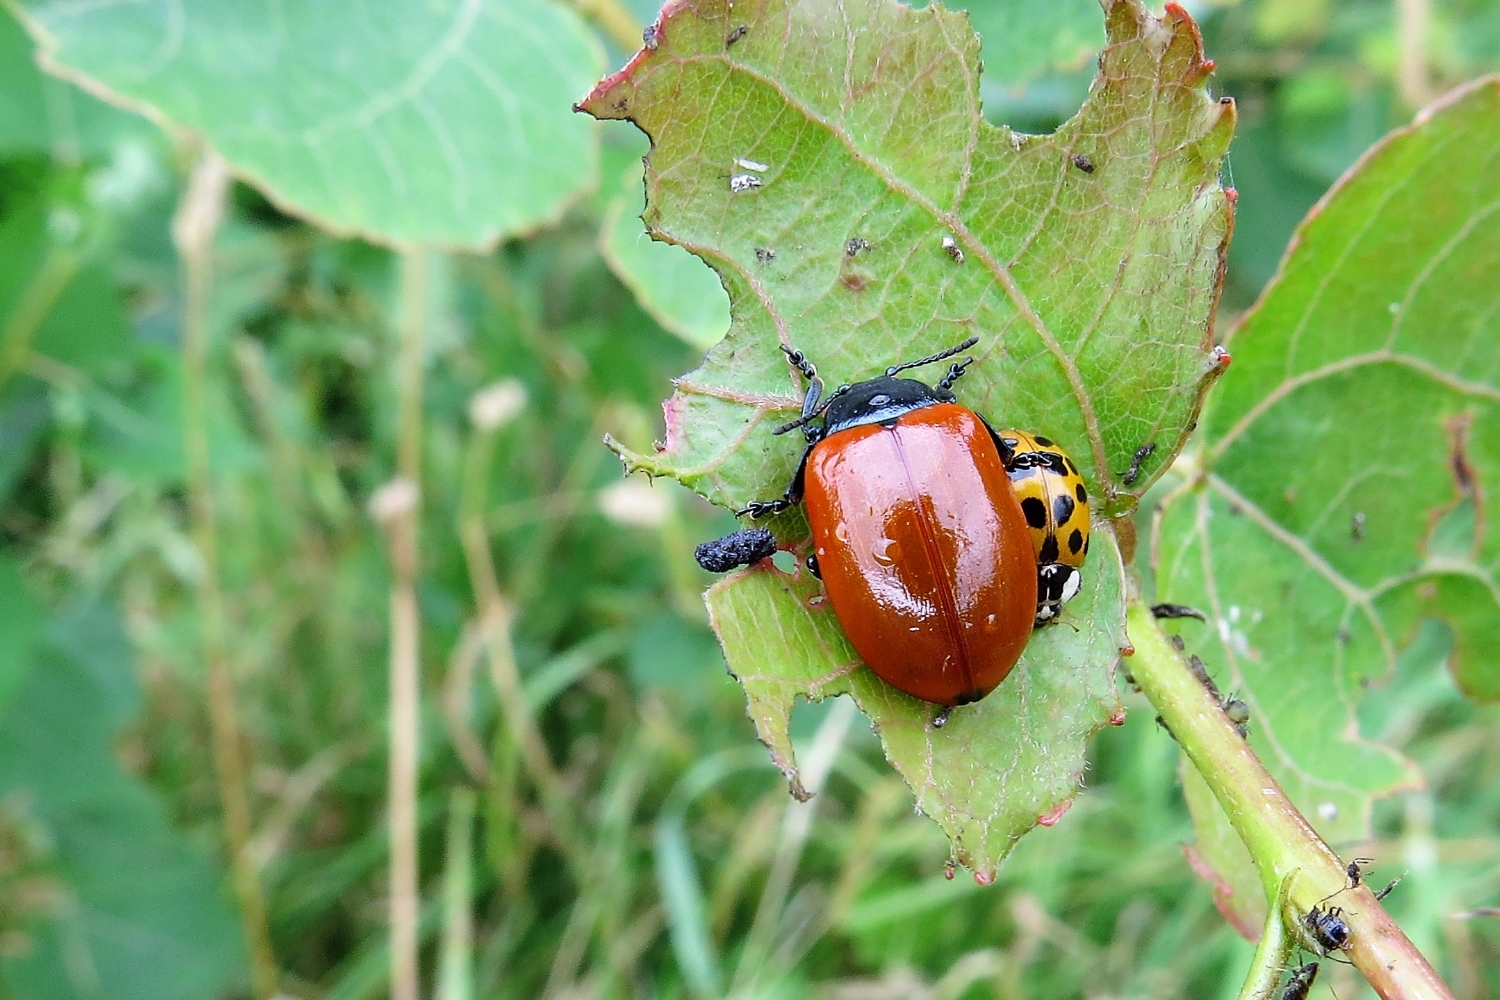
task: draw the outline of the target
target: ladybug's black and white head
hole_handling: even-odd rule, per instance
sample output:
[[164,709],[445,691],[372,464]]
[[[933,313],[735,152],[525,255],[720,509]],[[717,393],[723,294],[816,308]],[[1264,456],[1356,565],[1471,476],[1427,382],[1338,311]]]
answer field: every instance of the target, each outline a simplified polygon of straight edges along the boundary
[[823,436],[852,427],[873,424],[890,424],[906,413],[930,405],[953,402],[955,398],[951,391],[937,389],[918,380],[883,376],[857,383],[830,399],[824,414]]

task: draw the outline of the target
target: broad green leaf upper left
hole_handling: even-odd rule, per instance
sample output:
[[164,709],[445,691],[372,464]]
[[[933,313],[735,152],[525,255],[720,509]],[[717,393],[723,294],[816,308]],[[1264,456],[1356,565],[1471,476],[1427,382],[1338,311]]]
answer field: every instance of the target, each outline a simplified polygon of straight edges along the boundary
[[541,0],[435,0],[431,2],[248,4],[222,0],[186,5],[169,0],[77,4],[58,0],[19,0],[24,21],[39,40],[44,66],[169,125],[196,130],[246,179],[286,210],[332,230],[386,244],[483,248],[549,221],[596,181],[598,144],[591,126],[565,111],[594,78],[601,58],[597,43],[571,9]]

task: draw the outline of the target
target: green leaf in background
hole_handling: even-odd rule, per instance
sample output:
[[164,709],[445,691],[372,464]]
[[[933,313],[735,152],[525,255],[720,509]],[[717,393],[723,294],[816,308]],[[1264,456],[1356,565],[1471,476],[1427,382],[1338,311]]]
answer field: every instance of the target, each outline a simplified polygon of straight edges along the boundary
[[1098,0],[1054,0],[1045,4],[1012,0],[970,0],[946,5],[951,9],[967,11],[974,27],[983,41],[984,84],[1017,89],[1050,72],[1082,68],[1093,54],[1103,47],[1105,38],[1100,17]]
[[[734,326],[701,369],[683,378],[667,410],[666,446],[655,455],[626,454],[630,467],[674,477],[725,507],[778,494],[791,476],[802,446],[769,430],[799,408],[801,387],[777,346],[791,343],[809,353],[831,385],[867,376],[889,364],[981,336],[959,398],[1002,424],[1029,427],[1061,440],[1083,467],[1093,494],[1121,513],[1181,444],[1219,367],[1210,338],[1232,209],[1216,176],[1234,124],[1233,107],[1209,98],[1197,28],[1178,10],[1161,22],[1126,0],[1108,5],[1111,43],[1089,103],[1051,137],[1025,136],[987,124],[979,114],[977,40],[966,16],[935,8],[919,11],[881,0],[726,3],[669,5],[648,47],[580,105],[600,118],[630,118],[651,136],[645,219],[652,233],[709,261],[729,291]],[[730,664],[746,688],[760,735],[797,786],[786,727],[793,700],[850,690],[881,731],[888,756],[951,837],[955,857],[987,880],[1020,833],[1061,813],[1078,785],[1086,737],[1120,713],[1111,674],[1123,637],[1123,581],[1113,538],[1101,522],[1085,595],[1068,626],[1038,633],[1013,679],[979,705],[960,710],[940,735],[930,728],[935,707],[898,695],[858,666],[827,606],[809,606],[817,588],[810,580],[757,570],[716,586],[709,603]],[[1119,482],[1137,448],[1151,442],[1157,454],[1133,489]],[[782,538],[796,545],[807,535],[796,512],[775,523]]]
[[0,711],[8,703],[12,693],[24,680],[32,665],[34,654],[33,648],[40,632],[41,611],[26,587],[18,566],[12,560],[0,557]]
[[1494,656],[1500,610],[1500,542],[1494,529],[1500,514],[1500,319],[1492,291],[1500,286],[1500,208],[1493,182],[1500,172],[1500,78],[1490,78],[1457,93],[1375,147],[1305,220],[1276,281],[1233,335],[1235,365],[1204,417],[1204,450],[1186,463],[1188,478],[1164,500],[1155,548],[1157,599],[1202,606],[1213,624],[1205,630],[1188,623],[1182,632],[1252,710],[1251,743],[1293,799],[1331,844],[1367,838],[1373,799],[1417,782],[1414,768],[1395,752],[1361,739],[1352,714],[1364,686],[1384,680],[1424,619],[1440,620],[1452,633],[1451,667],[1459,687],[1478,700],[1500,699],[1500,668]]
[[244,966],[238,924],[222,898],[223,874],[171,829],[165,808],[143,784],[120,771],[113,745],[118,726],[138,710],[140,699],[129,646],[116,615],[100,606],[86,606],[54,615],[33,647],[33,661],[0,717],[0,799],[44,832],[45,854],[41,860],[52,884],[48,905],[11,939],[14,946],[0,960],[0,991],[19,1000],[66,1000],[95,996],[149,1000],[196,1000],[238,986]]
[[42,73],[36,66],[31,39],[8,13],[0,12],[0,154],[48,154],[65,163],[104,153],[121,140],[147,132],[151,127],[137,116],[101,102],[69,84]]
[[596,180],[597,140],[587,122],[570,120],[565,109],[591,83],[601,59],[597,44],[574,12],[545,0],[444,0],[365,5],[344,1],[264,7],[224,0],[185,7],[169,3],[78,4],[41,0],[20,6],[51,70],[162,121],[201,132],[237,172],[288,211],[311,218],[326,229],[389,244],[431,244],[479,249],[552,220]]
[[639,304],[664,328],[695,347],[706,350],[722,338],[730,323],[728,300],[715,274],[685,249],[652,239],[640,224],[641,210],[644,204],[640,164],[634,163],[618,176],[617,192],[610,198],[599,240],[599,250],[614,273],[634,294]]

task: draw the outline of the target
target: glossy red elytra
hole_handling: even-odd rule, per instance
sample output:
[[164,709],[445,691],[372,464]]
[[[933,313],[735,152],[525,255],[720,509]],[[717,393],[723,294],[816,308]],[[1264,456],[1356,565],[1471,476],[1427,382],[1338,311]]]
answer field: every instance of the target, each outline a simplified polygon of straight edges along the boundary
[[1006,470],[1013,449],[979,414],[958,404],[950,388],[972,360],[951,363],[945,376],[933,385],[897,375],[904,370],[945,360],[974,345],[972,338],[949,351],[887,369],[885,375],[841,388],[825,399],[815,367],[799,352],[784,348],[790,361],[809,382],[800,418],[777,430],[802,429],[808,446],[791,484],[777,500],[753,503],[738,513],[757,517],[781,512],[804,500],[815,549],[808,567],[821,578],[834,610],[856,652],[882,679],[910,695],[941,705],[959,705],[979,700],[1008,676],[1029,639],[1037,612],[1038,565],[1027,522]]

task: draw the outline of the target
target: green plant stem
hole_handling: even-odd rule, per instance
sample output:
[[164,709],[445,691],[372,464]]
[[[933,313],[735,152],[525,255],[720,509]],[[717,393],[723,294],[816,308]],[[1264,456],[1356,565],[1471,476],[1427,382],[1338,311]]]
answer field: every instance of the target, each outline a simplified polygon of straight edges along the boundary
[[1171,645],[1140,595],[1132,595],[1128,610],[1128,630],[1135,652],[1129,663],[1132,675],[1214,795],[1255,862],[1270,905],[1285,901],[1283,918],[1289,926],[1300,927],[1302,917],[1316,905],[1341,907],[1352,934],[1347,956],[1384,1000],[1452,1000],[1452,994],[1431,966],[1382,909],[1367,885],[1349,889],[1343,863],[1306,821],[1230,723],[1216,701],[1190,671],[1183,655]]
[[1414,110],[1424,107],[1433,99],[1427,52],[1431,15],[1431,0],[1396,0],[1398,27],[1398,42],[1397,89],[1403,103]]
[[1269,906],[1264,927],[1251,963],[1251,967],[1239,996],[1239,1000],[1272,1000],[1297,946],[1297,939],[1287,934],[1284,916],[1290,880],[1283,880],[1278,890],[1275,902]]
[[595,22],[617,46],[627,52],[633,52],[642,45],[642,27],[620,0],[574,0],[574,5],[581,13]]
[[406,502],[393,505],[386,518],[392,573],[390,601],[390,746],[388,804],[391,847],[389,916],[391,940],[391,995],[394,1000],[418,1000],[419,890],[417,809],[420,733],[420,630],[416,591],[419,557],[417,524],[420,500],[424,350],[428,292],[428,256],[425,250],[409,249],[400,255],[398,385],[397,486],[407,488]]
[[0,392],[4,389],[12,377],[24,368],[33,341],[61,294],[77,273],[81,262],[81,256],[73,250],[53,249],[48,254],[0,330]]
[[192,536],[203,567],[197,597],[207,671],[209,722],[233,881],[251,965],[252,988],[257,998],[276,996],[278,975],[268,927],[265,902],[250,848],[251,827],[235,687],[229,660],[226,617],[220,577],[211,477],[208,392],[208,305],[212,284],[212,251],[230,182],[227,164],[212,150],[205,150],[195,167],[172,224],[172,236],[182,264],[184,290],[182,324],[183,362],[182,417]]

